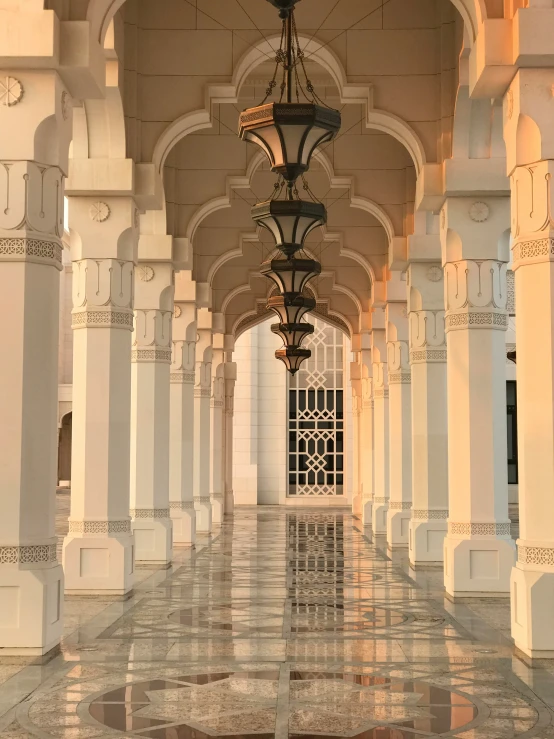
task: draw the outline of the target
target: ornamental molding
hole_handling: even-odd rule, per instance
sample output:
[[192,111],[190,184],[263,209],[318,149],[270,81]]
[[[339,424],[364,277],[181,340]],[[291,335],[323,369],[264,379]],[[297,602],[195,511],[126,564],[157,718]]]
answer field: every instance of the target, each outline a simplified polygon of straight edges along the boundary
[[62,269],[62,253],[63,249],[61,243],[54,241],[45,240],[21,237],[9,237],[5,238],[0,238],[0,261],[7,262],[18,262],[22,261],[48,265],[56,267],[60,272]]
[[385,505],[389,503],[389,498],[387,497],[380,496],[376,496],[372,499],[374,503],[380,505]]
[[464,523],[448,522],[448,533],[452,535],[467,535],[490,536],[511,536],[511,523]]
[[444,268],[445,278],[445,306],[448,313],[465,309],[468,313],[473,309],[495,311],[505,311],[507,300],[507,287],[506,283],[507,263],[493,259],[473,260],[468,259],[447,263]]
[[0,564],[18,564],[41,563],[52,563],[57,562],[57,544],[46,544],[44,545],[4,546],[0,547]]
[[131,310],[123,311],[111,310],[107,309],[105,310],[78,310],[72,312],[72,328],[75,330],[86,328],[107,328],[120,329],[133,331],[134,314]]
[[139,280],[143,282],[149,282],[153,280],[155,276],[155,272],[153,268],[147,265],[139,265],[136,269],[136,273]]
[[170,510],[194,510],[194,501],[171,501],[169,505],[170,505]]
[[210,497],[212,501],[223,501],[224,499],[224,494],[223,492],[219,493],[215,492],[211,493]]
[[423,521],[436,520],[446,520],[448,517],[448,509],[437,509],[433,510],[427,509],[413,509],[413,520]]
[[211,500],[210,495],[194,495],[194,503],[198,503],[209,504],[211,503]]
[[374,393],[375,398],[383,398],[387,399],[389,396],[389,389],[387,388],[375,388]]
[[211,402],[210,404],[211,408],[223,408],[224,406],[224,401],[215,399],[212,398]]
[[433,264],[427,271],[426,276],[429,281],[435,283],[439,282],[443,280],[443,270],[439,267]]
[[506,307],[507,313],[514,316],[516,311],[515,306],[515,274],[513,270],[509,269],[506,274],[507,288],[507,303]]
[[410,352],[410,363],[413,364],[436,363],[445,363],[447,360],[447,349],[427,349],[425,350],[418,350]]
[[100,534],[131,533],[131,523],[129,518],[125,520],[105,521],[106,520],[84,521],[77,521],[73,520],[69,522],[69,533],[92,534]]
[[523,564],[547,566],[554,567],[554,548],[548,547],[526,546],[518,545],[518,562]]
[[11,76],[7,76],[0,80],[0,103],[6,107],[12,107],[18,104],[23,99],[24,93],[24,88],[20,80]]
[[175,305],[174,308],[174,318],[178,318],[181,317],[182,313],[182,309],[181,306],[177,305]]
[[411,384],[411,372],[399,372],[397,373],[389,373],[388,382],[389,380],[389,385],[398,384]]
[[176,384],[195,385],[195,372],[172,372],[170,375],[170,384]]
[[170,514],[170,508],[166,508],[162,509],[130,509],[130,515],[132,519],[164,519],[169,518]]
[[389,510],[411,510],[412,506],[412,502],[405,502],[389,501]]
[[196,387],[194,391],[194,397],[197,398],[211,398],[211,389],[209,388],[202,388]]
[[415,350],[429,348],[438,349],[442,349],[446,348],[445,327],[445,313],[444,309],[437,309],[433,310],[427,310],[411,311],[409,316],[410,326],[410,350]]
[[1,160],[0,167],[3,183],[0,207],[0,229],[8,232],[25,231],[27,237],[31,231],[36,233],[39,241],[47,237],[61,238],[64,232],[63,173],[59,167],[28,160]]
[[95,259],[90,258],[73,262],[73,303],[74,311],[90,309],[91,310],[132,310],[134,286],[133,284],[134,266],[133,262],[109,258],[103,259]]
[[493,312],[471,311],[472,312],[454,313],[447,313],[446,318],[446,331],[469,329],[489,329],[505,331],[508,327],[508,317],[507,313]]

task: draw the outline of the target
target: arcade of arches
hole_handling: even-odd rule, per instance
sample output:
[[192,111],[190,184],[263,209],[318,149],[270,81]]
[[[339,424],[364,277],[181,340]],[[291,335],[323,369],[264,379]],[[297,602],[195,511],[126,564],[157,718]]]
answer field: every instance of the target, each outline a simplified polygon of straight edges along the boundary
[[[554,268],[554,0],[300,0],[295,14],[309,76],[323,101],[343,114],[338,138],[316,151],[308,176],[310,190],[328,209],[327,224],[309,235],[305,251],[323,266],[309,287],[316,302],[311,358],[293,379],[276,360],[266,301],[272,290],[259,268],[275,246],[251,221],[250,208],[271,195],[276,179],[262,153],[237,137],[239,112],[263,99],[281,34],[277,12],[267,0],[0,0],[0,577],[0,720],[2,737],[213,736],[364,735],[385,730],[397,737],[443,733],[486,739],[547,730],[554,694],[550,678],[554,655]],[[346,703],[373,707],[361,723],[311,720],[332,691],[319,681],[323,673]],[[45,707],[33,728],[28,702],[57,685],[64,681],[50,715]],[[152,708],[165,700],[196,705],[187,718]],[[222,716],[211,724],[198,719],[213,693]],[[133,699],[120,690],[134,668],[142,681]],[[242,701],[258,718],[245,723],[228,718]],[[403,702],[390,701],[392,679],[402,680]],[[495,702],[487,680],[512,686]],[[331,620],[334,651],[319,649]],[[448,704],[452,722],[428,722]],[[167,655],[182,655],[179,672],[164,663]],[[121,708],[92,710],[95,699]],[[121,725],[111,718],[119,712],[134,719]],[[152,634],[158,620],[171,631]]]

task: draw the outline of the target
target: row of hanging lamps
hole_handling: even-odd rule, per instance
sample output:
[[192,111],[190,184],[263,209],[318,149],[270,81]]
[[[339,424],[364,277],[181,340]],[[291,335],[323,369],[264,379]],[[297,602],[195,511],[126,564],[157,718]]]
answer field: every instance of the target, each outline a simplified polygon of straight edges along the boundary
[[[278,315],[280,322],[271,326],[273,332],[282,338],[284,347],[276,352],[276,357],[284,362],[289,372],[295,374],[303,361],[311,357],[311,351],[301,348],[301,342],[315,330],[312,325],[302,320],[306,313],[315,308],[316,302],[302,293],[309,281],[321,273],[321,265],[313,259],[299,258],[296,254],[303,249],[306,238],[310,232],[326,223],[326,207],[314,197],[306,183],[304,189],[313,197],[311,201],[299,199],[296,182],[309,169],[311,158],[317,147],[331,141],[340,130],[341,122],[340,112],[329,107],[318,97],[307,74],[294,16],[295,4],[301,0],[267,0],[278,9],[282,22],[281,46],[276,53],[274,74],[261,105],[242,111],[239,121],[239,135],[244,140],[258,145],[267,155],[271,169],[279,177],[272,198],[252,208],[252,220],[272,234],[276,247],[285,257],[265,261],[260,271],[277,285],[280,294],[269,297],[267,306]],[[277,86],[277,78],[280,68],[283,72],[280,87],[280,99],[276,102],[266,102]],[[305,79],[305,90],[300,81],[299,68]],[[305,101],[300,101],[301,92]]]

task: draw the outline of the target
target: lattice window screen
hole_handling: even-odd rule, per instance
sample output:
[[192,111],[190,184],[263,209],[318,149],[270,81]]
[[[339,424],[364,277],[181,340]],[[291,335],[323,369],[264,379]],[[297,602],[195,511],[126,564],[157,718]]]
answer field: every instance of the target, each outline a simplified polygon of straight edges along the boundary
[[344,495],[344,355],[343,332],[315,318],[315,330],[313,335],[303,345],[312,351],[312,357],[304,363],[296,375],[289,380],[289,455],[289,473],[288,496],[340,496]]

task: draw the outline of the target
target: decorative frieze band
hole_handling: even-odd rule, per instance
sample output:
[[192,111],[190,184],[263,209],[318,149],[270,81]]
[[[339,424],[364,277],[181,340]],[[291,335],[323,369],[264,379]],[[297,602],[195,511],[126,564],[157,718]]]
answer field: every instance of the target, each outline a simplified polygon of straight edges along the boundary
[[18,564],[41,563],[52,563],[57,561],[57,549],[56,544],[48,544],[44,545],[5,546],[0,546],[0,564]]
[[508,324],[508,315],[504,312],[500,313],[487,311],[488,312],[474,311],[469,312],[451,313],[446,314],[446,331],[457,330],[469,328],[486,328],[500,330],[507,330]]
[[549,237],[545,238],[517,243],[513,246],[514,270],[523,263],[536,263],[544,261],[550,261],[554,260],[554,238]]
[[221,400],[212,399],[210,404],[212,408],[223,408],[224,406],[224,402],[225,401]]
[[427,363],[443,363],[447,361],[447,349],[427,349],[425,350],[415,350],[410,352],[410,364]]
[[378,505],[382,505],[390,503],[389,502],[389,498],[387,497],[380,496],[376,496],[373,498],[373,502]]
[[171,501],[169,505],[170,505],[170,510],[194,510],[194,501]]
[[167,349],[132,349],[131,362],[134,363],[155,363],[153,362],[170,364],[172,359],[172,351]]
[[134,313],[130,310],[125,311],[119,310],[101,309],[103,310],[74,310],[72,316],[72,329],[97,328],[112,328],[133,331]]
[[169,508],[164,509],[130,509],[130,515],[132,519],[162,519],[169,518],[170,514]]
[[195,495],[194,498],[194,503],[198,503],[209,504],[211,503],[211,499],[209,495],[201,495],[199,496]]
[[434,510],[424,509],[413,509],[413,520],[423,521],[436,520],[446,520],[448,517],[448,510],[446,509],[439,510],[439,509]]
[[170,375],[170,382],[173,384],[181,384],[194,385],[195,381],[195,372],[172,372]]
[[87,521],[69,521],[69,533],[92,534],[103,534],[126,533],[131,533],[131,523],[129,519],[124,520],[106,521],[103,520]]
[[211,493],[210,498],[213,501],[223,501],[224,499],[224,493],[220,492]]
[[211,398],[211,389],[209,388],[200,388],[196,387],[194,391],[194,397],[197,398]]
[[397,372],[395,373],[389,373],[388,381],[389,379],[389,385],[394,384],[411,384],[411,372]]
[[59,242],[53,241],[20,237],[6,238],[0,238],[0,261],[24,261],[54,266],[61,271],[62,267],[62,247]]
[[554,567],[554,548],[547,547],[523,546],[518,546],[518,562],[525,564],[549,566]]
[[506,536],[511,534],[511,526],[510,522],[504,523],[466,523],[448,522],[448,533],[452,535],[468,535],[491,536]]
[[412,506],[412,502],[405,502],[391,501],[393,502],[389,502],[389,509],[392,510],[411,510]]
[[388,398],[389,396],[389,389],[387,388],[377,388],[374,390],[374,394],[375,398]]

